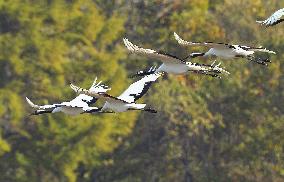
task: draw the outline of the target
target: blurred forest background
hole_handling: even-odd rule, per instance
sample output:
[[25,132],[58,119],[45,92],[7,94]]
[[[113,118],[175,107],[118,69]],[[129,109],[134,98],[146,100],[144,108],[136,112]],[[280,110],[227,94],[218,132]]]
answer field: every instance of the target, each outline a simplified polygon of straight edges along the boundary
[[[270,16],[274,11],[284,7],[284,0],[119,0],[0,0],[0,170],[0,182],[60,182],[64,181],[97,182],[202,182],[210,181],[215,182],[242,181],[253,182],[284,181],[284,24],[269,28],[260,27],[255,21]],[[120,114],[67,116],[62,113],[30,116],[31,109],[24,100],[26,95],[39,104],[56,103],[72,99],[76,95],[69,87],[69,81],[88,88],[96,76],[112,87],[111,94],[118,95],[134,81],[127,76],[158,63],[139,56],[129,55],[122,41],[123,36],[139,46],[161,50],[184,57],[190,52],[206,50],[202,47],[185,48],[178,45],[173,36],[174,31],[186,40],[195,41],[213,41],[266,47],[277,52],[276,56],[271,56],[272,63],[267,67],[251,63],[243,59],[221,61],[231,75],[219,79],[197,75],[178,76],[170,75],[160,80],[139,103],[147,103],[159,111],[157,114],[130,112]],[[213,59],[205,60],[194,59],[194,62],[210,63]]]

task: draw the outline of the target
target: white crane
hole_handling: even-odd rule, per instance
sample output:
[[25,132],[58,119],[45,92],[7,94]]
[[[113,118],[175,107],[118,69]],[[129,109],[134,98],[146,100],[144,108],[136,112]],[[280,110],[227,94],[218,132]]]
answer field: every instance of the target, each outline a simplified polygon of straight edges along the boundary
[[[33,103],[30,99],[26,97],[27,102],[32,108],[36,109],[32,115],[37,115],[47,113],[51,113],[62,112],[69,115],[76,115],[84,113],[88,113],[99,112],[101,108],[94,107],[90,107],[90,105],[95,103],[97,100],[97,98],[83,94],[81,94],[72,100],[68,102],[63,102],[59,104],[45,105],[40,106]],[[89,90],[93,92],[100,93],[104,93],[111,89],[108,86],[101,84],[101,81],[97,83],[97,78],[96,78]]]
[[273,26],[278,24],[284,21],[284,18],[280,18],[284,15],[284,8],[281,9],[273,13],[270,17],[263,21],[257,21],[255,22],[262,24],[260,25],[264,25],[268,27],[269,26]]
[[[145,49],[137,46],[130,42],[128,39],[124,38],[123,40],[125,45],[130,52],[133,53],[146,56],[152,59],[160,60],[163,63],[156,69],[152,69],[152,73],[151,71],[146,72],[142,71],[138,72],[140,74],[135,74],[141,76],[148,74],[162,72],[170,73],[175,74],[185,74],[190,72],[209,75],[213,77],[217,77],[219,73],[225,73],[229,74],[230,73],[220,67],[219,68],[220,64],[214,65],[215,61],[213,64],[209,65],[205,64],[193,63],[179,58],[173,55],[168,54],[160,51],[156,51],[151,49]],[[196,56],[193,53],[192,56]]]
[[259,47],[252,47],[240,45],[232,45],[224,43],[203,42],[189,42],[182,39],[179,35],[174,32],[174,36],[180,45],[187,46],[205,46],[211,49],[204,53],[194,53],[187,57],[194,57],[192,56],[193,54],[195,58],[200,56],[204,57],[211,56],[216,56],[224,59],[241,58],[245,58],[250,61],[263,65],[269,65],[267,64],[271,62],[269,59],[267,59],[256,58],[254,55],[255,52],[264,52],[272,54],[276,54],[275,52],[265,49],[267,48]]
[[94,92],[91,90],[87,90],[77,86],[70,84],[70,86],[76,93],[80,94],[84,94],[104,100],[105,102],[100,112],[112,111],[113,112],[124,112],[130,110],[140,110],[149,112],[156,113],[156,111],[150,108],[146,108],[146,104],[138,104],[134,102],[136,101],[142,97],[148,90],[153,82],[154,82],[163,74],[161,73],[155,73],[153,74],[147,75],[145,76],[141,79],[131,84],[120,96],[116,97],[114,97],[106,93],[102,93]]

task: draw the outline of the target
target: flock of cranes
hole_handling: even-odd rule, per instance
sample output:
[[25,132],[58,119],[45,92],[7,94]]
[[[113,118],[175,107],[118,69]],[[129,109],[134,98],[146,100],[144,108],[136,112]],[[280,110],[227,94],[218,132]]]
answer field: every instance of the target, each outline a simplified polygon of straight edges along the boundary
[[[134,103],[139,99],[148,91],[152,83],[156,82],[158,78],[166,73],[175,74],[186,74],[190,73],[201,74],[213,77],[220,77],[220,74],[231,74],[214,61],[212,64],[203,64],[191,62],[191,60],[197,57],[203,57],[214,56],[226,59],[243,58],[247,60],[258,64],[267,66],[271,61],[268,59],[263,59],[255,56],[254,52],[263,52],[271,54],[276,54],[276,53],[265,48],[261,47],[253,47],[242,45],[232,45],[224,43],[202,42],[191,42],[184,40],[176,33],[173,34],[178,44],[185,46],[204,46],[209,48],[208,52],[200,53],[191,53],[185,58],[180,58],[176,56],[159,51],[157,51],[140,47],[134,44],[124,37],[123,41],[129,52],[135,54],[148,57],[147,58],[161,61],[163,63],[157,68],[152,66],[150,69],[137,72],[133,77],[143,77],[130,85],[120,96],[116,97],[112,96],[107,93],[111,88],[101,82],[102,81],[97,82],[97,77],[89,89],[84,89],[71,83],[70,87],[79,95],[69,102],[64,102],[57,104],[39,106],[33,103],[30,99],[26,97],[27,103],[36,110],[31,115],[37,115],[47,113],[51,113],[62,112],[69,115],[74,115],[86,113],[102,113],[125,112],[131,110],[138,110],[156,113],[157,111],[143,104]],[[277,11],[264,21],[256,21],[256,22],[266,26],[273,26],[283,21],[281,18],[284,14],[284,8]],[[104,100],[104,105],[101,107],[91,107],[99,99]]]

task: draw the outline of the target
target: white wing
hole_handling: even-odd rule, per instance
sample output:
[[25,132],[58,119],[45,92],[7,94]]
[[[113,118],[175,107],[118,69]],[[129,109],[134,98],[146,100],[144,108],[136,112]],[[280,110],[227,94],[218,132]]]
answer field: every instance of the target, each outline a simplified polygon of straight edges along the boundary
[[177,41],[180,45],[189,46],[205,46],[211,48],[232,48],[231,45],[225,43],[221,43],[205,42],[191,42],[183,40],[178,34],[174,32],[174,36]]
[[127,103],[126,101],[122,100],[121,100],[106,93],[96,93],[91,91],[77,86],[72,84],[70,84],[70,87],[77,93],[83,95],[85,95],[93,97],[104,100],[104,101],[113,102],[120,102]]
[[282,9],[281,9],[272,14],[270,17],[263,21],[256,21],[256,22],[266,26],[272,26],[277,24],[283,21],[284,21],[284,19],[281,19],[281,18],[284,14],[284,8]]
[[117,102],[130,103],[134,102],[143,96],[148,90],[151,84],[152,83],[156,81],[162,74],[163,73],[154,73],[156,74],[151,74],[146,76],[134,83],[130,85],[128,89],[127,89],[118,97],[117,98],[105,93],[97,93],[90,90],[84,89],[80,87],[70,84],[70,86],[76,93],[83,94],[101,99],[105,101],[112,102]]
[[82,100],[87,99],[91,99],[92,97],[86,95],[80,94],[80,95],[71,101],[69,102],[64,102],[60,104],[46,105],[40,106],[35,104],[31,102],[31,100],[26,97],[26,99],[28,103],[31,107],[35,109],[35,112],[31,114],[33,115],[37,115],[47,113],[52,113],[58,109],[60,110],[61,107],[70,108],[80,108],[86,112],[87,113],[94,113],[99,112],[100,109],[96,107],[89,107],[87,103]]
[[42,105],[42,106],[34,104],[30,99],[26,97],[26,100],[27,102],[32,108],[42,110],[52,110],[57,107],[61,105],[59,104],[46,105]]
[[148,90],[153,82],[154,82],[163,74],[161,73],[154,73],[156,74],[152,74],[144,76],[143,78],[131,84],[118,98],[118,99],[123,100],[129,103],[133,103],[134,102],[143,96]]
[[79,95],[72,100],[68,102],[64,102],[60,104],[62,105],[63,103],[65,106],[76,107],[88,107],[90,105],[95,103],[98,99],[94,97],[83,94],[81,94]]
[[272,54],[277,54],[275,52],[262,47],[254,47],[246,46],[236,45],[232,45],[238,47],[246,51],[253,51],[264,52]]
[[120,102],[127,103],[126,101],[122,100],[121,100],[106,93],[101,92],[99,93],[89,90],[83,88],[75,85],[74,84],[70,84],[71,89],[74,90],[77,94],[84,95],[95,98],[105,100],[103,101],[116,102]]
[[87,95],[87,96],[99,98],[100,95],[95,91],[90,90],[92,89],[89,90],[82,88],[71,83],[70,84],[70,88],[78,94]]
[[93,104],[97,101],[100,95],[98,94],[101,93],[105,93],[109,90],[111,90],[111,88],[110,88],[106,85],[101,84],[102,81],[97,82],[97,76],[89,90],[84,89],[80,87],[76,86],[71,83],[70,85],[71,89],[73,89],[76,93],[81,94],[77,96],[77,97],[70,101],[70,103],[74,103],[75,104],[77,103],[81,105],[83,101],[84,102],[88,104],[88,105]]
[[102,81],[97,82],[97,77],[96,77],[92,85],[89,90],[93,92],[100,93],[104,93],[108,91],[109,90],[111,90],[111,88],[110,88],[106,85],[102,84],[101,85]]
[[150,49],[145,49],[137,46],[130,42],[128,39],[124,38],[123,40],[125,45],[130,52],[140,55],[143,55],[148,57],[152,59],[156,59],[161,61],[165,63],[172,63],[181,64],[185,64],[185,61],[177,57],[176,56],[161,52],[162,51],[157,51]]
[[265,48],[253,48],[249,50],[255,51],[268,53],[272,54],[276,54],[276,52],[269,50]]
[[[56,108],[61,106],[74,107],[87,107],[91,104],[95,103],[97,100],[97,98],[83,94],[80,94],[72,100],[68,102],[63,102],[59,104],[45,105],[40,106],[33,103],[30,99],[26,97],[26,100],[27,102],[32,108],[43,111],[51,111]],[[97,77],[90,88],[90,91],[100,93],[104,93],[111,89],[107,86],[102,84],[101,85],[101,81],[97,83]],[[74,88],[71,87],[73,90]]]
[[92,97],[85,95],[81,94],[69,102],[63,102],[59,104],[45,105],[37,105],[33,103],[30,99],[26,97],[26,100],[29,105],[33,108],[39,110],[51,111],[58,107],[62,107],[63,106],[76,108],[81,107],[88,107],[88,103],[84,101],[86,100],[84,99],[89,99],[87,100],[92,101]]

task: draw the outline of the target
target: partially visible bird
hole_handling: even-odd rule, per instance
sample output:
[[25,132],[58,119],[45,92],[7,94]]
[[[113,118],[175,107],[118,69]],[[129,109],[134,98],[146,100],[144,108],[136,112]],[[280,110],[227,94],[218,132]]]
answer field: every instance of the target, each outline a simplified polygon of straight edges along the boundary
[[262,25],[268,26],[267,27],[276,25],[284,21],[284,18],[280,18],[284,15],[284,8],[283,8],[279,10],[278,10],[271,15],[270,17],[263,21],[256,21],[256,22],[261,24]]
[[269,59],[267,59],[256,58],[254,55],[255,52],[264,52],[272,54],[277,54],[273,51],[267,50],[266,48],[260,47],[252,47],[240,45],[232,45],[224,43],[203,42],[191,42],[183,40],[178,34],[174,32],[174,36],[180,45],[187,46],[205,46],[211,49],[204,53],[193,53],[191,54],[186,58],[199,57],[216,56],[224,59],[241,58],[245,58],[250,61],[263,65],[269,65],[267,64],[271,62]]
[[[33,103],[30,99],[26,97],[27,102],[32,108],[36,109],[32,115],[38,115],[46,113],[51,113],[62,112],[69,115],[76,115],[84,113],[92,113],[99,112],[101,108],[94,107],[90,107],[90,105],[95,103],[97,100],[97,98],[89,96],[84,94],[80,94],[72,100],[68,102],[63,102],[59,104],[45,105],[40,106]],[[108,86],[101,84],[101,81],[97,83],[97,78],[96,78],[89,90],[93,92],[100,93],[104,93],[111,89],[112,88],[108,88]]]
[[[149,58],[158,60],[162,62],[162,66],[161,64],[157,69],[153,69],[151,73],[151,71],[146,72],[144,71],[140,71],[138,75],[141,76],[148,74],[162,72],[170,73],[175,74],[185,74],[190,72],[195,73],[208,75],[214,77],[218,77],[218,74],[225,73],[229,74],[230,73],[220,67],[218,66],[221,64],[215,65],[214,66],[215,61],[213,64],[209,65],[207,64],[193,63],[177,57],[173,55],[165,53],[161,51],[156,51],[151,49],[147,49],[139,47],[130,42],[128,39],[124,38],[123,40],[125,45],[130,52],[133,53],[140,55],[146,56]],[[194,57],[197,55],[193,54],[190,56]]]
[[140,110],[154,113],[158,112],[148,107],[146,109],[146,104],[138,104],[134,102],[136,101],[142,97],[148,90],[150,88],[151,84],[155,82],[163,73],[155,73],[153,74],[147,75],[142,78],[139,80],[131,84],[120,96],[116,97],[114,97],[106,93],[100,93],[94,92],[91,90],[87,90],[77,86],[70,84],[70,86],[76,93],[80,94],[84,94],[101,99],[105,101],[105,103],[100,111],[102,113],[107,111],[116,112],[124,112],[130,110]]

